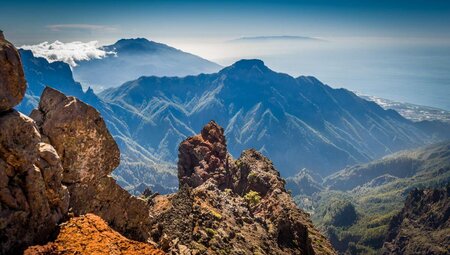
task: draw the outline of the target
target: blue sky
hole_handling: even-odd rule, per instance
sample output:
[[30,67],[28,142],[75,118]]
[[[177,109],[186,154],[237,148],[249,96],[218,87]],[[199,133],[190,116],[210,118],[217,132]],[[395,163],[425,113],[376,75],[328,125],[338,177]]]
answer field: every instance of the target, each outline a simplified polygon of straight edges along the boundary
[[198,37],[209,38],[228,38],[257,35],[301,35],[321,37],[338,36],[362,36],[429,37],[438,38],[450,36],[450,1],[441,0],[377,1],[351,0],[335,1],[327,0],[305,1],[178,1],[27,1],[14,0],[2,3],[2,14],[0,18],[0,28],[4,30],[10,40],[17,44],[31,44],[44,41],[59,40],[63,41],[82,40],[97,40],[103,43],[110,43],[122,37],[179,38],[194,38]]

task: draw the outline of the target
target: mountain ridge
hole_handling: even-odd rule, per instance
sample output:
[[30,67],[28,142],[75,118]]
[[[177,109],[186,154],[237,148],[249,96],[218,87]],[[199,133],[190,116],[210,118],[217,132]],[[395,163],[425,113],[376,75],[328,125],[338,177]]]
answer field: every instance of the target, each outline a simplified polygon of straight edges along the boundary
[[[192,74],[209,73],[218,71],[221,66],[208,60],[172,47],[162,43],[151,41],[145,38],[134,38],[130,39],[120,39],[115,43],[110,45],[102,46],[101,49],[114,54],[108,54],[102,58],[79,61],[73,69],[75,79],[84,84],[94,87],[97,92],[107,88],[118,86],[127,81],[132,80],[144,75],[171,76],[183,76]],[[97,75],[100,73],[108,73],[108,75]]]
[[[302,139],[317,139],[309,142],[318,142],[339,154],[343,155],[344,160],[338,165],[343,167],[347,164],[367,161],[402,148],[410,148],[424,143],[431,138],[411,121],[405,119],[395,111],[383,109],[376,104],[362,99],[345,89],[333,89],[312,77],[302,77],[294,78],[289,75],[272,71],[260,60],[241,60],[217,73],[182,77],[143,77],[126,83],[119,87],[103,91],[100,95],[105,101],[135,111],[146,116],[137,127],[141,128],[164,120],[163,115],[172,118],[173,129],[170,136],[179,141],[182,137],[191,135],[193,130],[200,128],[197,124],[199,120],[214,119],[224,126],[227,134],[230,138],[230,151],[234,154],[246,145],[270,152],[270,145],[259,143],[269,130],[273,136],[276,129],[283,130],[280,123],[294,129],[300,129],[309,134],[309,138],[302,135]],[[133,129],[137,131],[134,137],[147,137],[138,129]],[[335,164],[330,162],[329,168],[339,168]],[[166,160],[170,161],[171,156],[163,153]],[[310,168],[312,164],[299,166]],[[371,146],[362,140],[371,141]],[[319,171],[326,171],[324,166]],[[333,160],[330,152],[329,160]],[[273,159],[277,163],[276,155]],[[173,150],[172,155],[177,154]]]
[[[45,59],[34,58],[31,52],[21,50],[26,75],[30,87],[19,109],[29,113],[37,101],[39,93],[45,83],[71,95],[76,96],[97,108],[102,114],[122,152],[121,166],[113,173],[121,185],[129,190],[146,185],[167,188],[157,190],[166,194],[177,187],[174,164],[177,155],[176,146],[185,138],[195,134],[194,130],[199,130],[203,122],[214,119],[223,126],[230,141],[229,146],[230,152],[235,155],[246,148],[253,147],[270,156],[285,177],[295,175],[297,169],[305,167],[324,176],[333,171],[358,162],[366,162],[391,152],[420,145],[432,141],[436,132],[426,127],[422,127],[405,119],[393,111],[386,111],[374,103],[361,99],[346,89],[333,89],[311,76],[294,77],[273,71],[260,60],[242,60],[213,74],[190,75],[185,77],[168,77],[142,76],[136,80],[129,81],[117,88],[106,90],[98,95],[92,90],[83,91],[80,84],[74,80],[70,72],[52,73],[52,66],[67,65],[61,62],[48,63]],[[286,156],[293,158],[295,162],[285,163]],[[50,79],[46,76],[66,76]]]

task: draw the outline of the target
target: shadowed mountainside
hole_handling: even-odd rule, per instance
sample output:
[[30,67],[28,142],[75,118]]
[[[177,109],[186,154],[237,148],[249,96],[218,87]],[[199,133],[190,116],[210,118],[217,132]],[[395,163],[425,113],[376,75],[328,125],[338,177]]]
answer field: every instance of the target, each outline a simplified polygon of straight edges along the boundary
[[119,86],[125,82],[143,76],[155,75],[158,76],[181,76],[204,73],[211,73],[219,71],[221,66],[195,55],[187,53],[164,44],[148,40],[144,38],[138,38],[134,39],[122,39],[111,45],[104,46],[100,49],[113,54],[107,54],[104,58],[82,61],[78,61],[73,71],[75,79],[98,90]]

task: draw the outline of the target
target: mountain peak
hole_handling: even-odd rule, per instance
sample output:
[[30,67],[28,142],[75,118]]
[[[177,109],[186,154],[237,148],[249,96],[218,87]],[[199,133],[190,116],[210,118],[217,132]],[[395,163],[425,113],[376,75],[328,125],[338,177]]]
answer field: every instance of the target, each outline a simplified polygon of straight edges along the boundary
[[233,64],[232,67],[242,69],[250,69],[256,67],[262,69],[260,68],[264,68],[268,69],[267,65],[266,67],[263,61],[259,59],[241,59]]
[[227,67],[220,72],[223,72],[230,73],[230,72],[239,74],[240,76],[241,72],[243,72],[247,74],[254,73],[256,73],[255,72],[260,74],[265,73],[271,71],[264,63],[262,60],[256,59],[243,59],[238,61],[231,65],[231,66]]
[[151,52],[158,51],[158,50],[170,48],[170,47],[164,44],[154,42],[149,40],[145,38],[129,38],[127,39],[121,39],[117,41],[117,42],[113,44],[108,46],[104,46],[103,49],[108,51],[123,52],[144,52],[142,51]]
[[115,44],[115,45],[119,44],[130,43],[150,43],[151,41],[147,40],[149,39],[139,37],[137,38],[125,38],[118,40]]

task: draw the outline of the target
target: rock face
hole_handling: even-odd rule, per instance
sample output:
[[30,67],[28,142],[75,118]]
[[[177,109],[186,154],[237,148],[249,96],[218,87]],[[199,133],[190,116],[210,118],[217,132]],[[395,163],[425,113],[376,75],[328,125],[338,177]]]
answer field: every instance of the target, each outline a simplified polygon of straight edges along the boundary
[[48,255],[71,254],[102,254],[107,255],[112,254],[135,255],[163,255],[164,253],[160,250],[155,249],[152,245],[138,242],[130,240],[121,235],[109,227],[106,222],[96,215],[90,214],[70,219],[68,222],[62,224],[61,229],[55,241],[42,246],[34,246],[27,249],[24,254],[27,255]]
[[26,87],[21,64],[17,51],[0,33],[0,179],[0,254],[19,252],[28,245],[46,240],[57,229],[57,225],[67,213],[69,204],[69,194],[67,188],[62,183],[62,175],[63,169],[61,160],[56,151],[41,135],[34,121],[11,108],[20,102],[25,92]]
[[[26,88],[20,59],[16,49],[0,34],[0,194],[0,254],[20,253],[25,248],[30,245],[47,242],[58,229],[58,224],[68,218],[69,206],[72,214],[81,215],[92,212],[104,218],[116,230],[129,237],[139,240],[147,240],[149,229],[148,208],[145,201],[131,196],[121,188],[108,175],[118,166],[120,154],[117,145],[107,129],[103,120],[98,112],[90,106],[73,97],[67,97],[54,89],[46,88],[42,94],[38,109],[32,112],[32,119],[12,109],[22,98]],[[90,232],[89,227],[83,231]]]
[[148,210],[144,201],[130,195],[117,184],[109,175],[119,163],[120,152],[116,144],[99,113],[92,107],[73,97],[68,97],[56,90],[47,87],[42,94],[39,109],[33,111],[31,115],[39,126],[42,133],[56,149],[61,158],[64,170],[63,175],[63,181],[70,190],[70,206],[76,215],[80,215],[88,213],[93,213],[103,218],[116,230],[130,238],[145,241],[148,236]]
[[32,112],[31,116],[39,126],[43,135],[47,136],[61,157],[63,163],[64,173],[63,179],[65,183],[72,183],[87,182],[104,177],[110,173],[118,166],[119,162],[120,153],[116,143],[108,131],[105,124],[98,111],[74,97],[68,97],[56,90],[47,87],[42,94],[39,109]]
[[67,212],[69,203],[69,196],[67,188],[61,184],[63,170],[61,160],[53,147],[43,141],[33,120],[13,110],[0,114],[0,161],[0,253],[6,253],[12,250],[19,250],[28,244],[45,241],[57,227],[57,225]]
[[0,112],[8,110],[12,108],[16,105],[20,103],[25,94],[26,88],[26,84],[23,70],[19,55],[15,47],[5,39],[2,32],[0,30]]
[[439,190],[413,190],[409,195],[401,212],[391,220],[388,233],[384,247],[384,254],[448,254],[450,245],[450,184],[445,189]]
[[238,160],[233,160],[227,152],[223,130],[214,122],[209,122],[198,135],[187,139],[180,144],[178,168],[181,188],[175,195],[156,196],[147,202],[152,206],[150,212],[153,219],[151,238],[164,251],[176,254],[335,254],[329,242],[314,228],[307,214],[297,208],[284,187],[285,183],[273,166],[272,162],[255,150],[244,151]]
[[229,180],[226,178],[230,176],[228,172],[229,169],[228,164],[229,156],[227,152],[225,138],[223,135],[224,130],[214,122],[210,122],[203,129],[199,135],[189,138],[180,144],[179,150],[178,175],[180,182],[180,186],[187,184],[192,187],[197,187],[212,177],[216,181],[218,186],[221,187],[228,184]]

